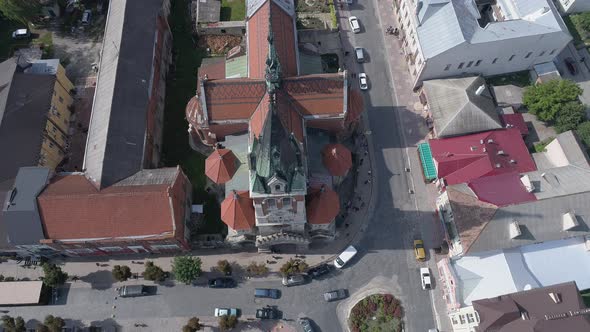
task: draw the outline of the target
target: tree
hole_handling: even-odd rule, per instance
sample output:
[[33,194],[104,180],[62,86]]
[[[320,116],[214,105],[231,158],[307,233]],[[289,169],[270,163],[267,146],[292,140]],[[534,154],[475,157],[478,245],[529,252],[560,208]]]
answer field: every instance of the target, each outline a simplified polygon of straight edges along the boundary
[[581,103],[577,102],[569,102],[562,105],[555,122],[555,127],[558,133],[561,133],[570,130],[575,130],[581,122],[582,123],[586,118],[585,107]]
[[125,281],[131,277],[132,275],[131,271],[129,267],[125,265],[115,265],[113,268],[112,273],[113,277],[118,281],[123,282],[121,281]]
[[[26,328],[24,319],[22,317],[18,316],[15,320],[15,327],[14,332],[26,332]],[[9,332],[8,330],[7,332]]]
[[219,327],[221,331],[227,331],[237,326],[238,321],[237,317],[233,315],[224,315],[219,318]]
[[6,332],[26,332],[25,322],[24,322],[23,318],[19,316],[15,318],[12,317],[7,315],[5,315],[1,318],[3,330]]
[[61,268],[52,263],[44,263],[43,265],[44,277],[43,282],[46,286],[51,287],[55,287],[64,284],[68,277],[67,273],[63,272]]
[[44,321],[44,325],[48,328],[50,332],[61,332],[64,326],[65,326],[65,322],[61,317],[57,317],[52,315],[47,315]]
[[267,274],[268,274],[269,270],[265,263],[261,263],[259,264],[255,262],[251,262],[246,268],[246,270],[249,275],[256,276],[263,276]]
[[24,24],[26,24],[31,21],[40,14],[41,5],[39,0],[0,0],[0,10],[1,14],[10,20],[14,21],[18,21]]
[[587,149],[590,149],[590,121],[586,121],[582,123],[581,123],[576,130],[576,132],[581,140],[585,144]]
[[176,279],[187,284],[199,277],[201,273],[201,262],[200,258],[191,256],[176,256],[173,261],[172,270]]
[[574,25],[580,29],[584,30],[586,33],[590,33],[590,13],[588,12],[584,12],[582,13],[577,14],[573,15],[570,15],[571,20],[574,24]]
[[217,270],[226,275],[231,275],[232,271],[232,268],[230,263],[226,260],[221,260],[217,262]]
[[578,101],[578,96],[582,93],[582,89],[574,82],[569,80],[552,80],[542,84],[535,85],[525,88],[523,96],[523,104],[542,121],[552,121],[556,120],[558,114],[563,104],[570,102],[574,102]]
[[295,259],[291,258],[280,268],[280,272],[284,275],[290,275],[304,272],[305,271],[309,268],[308,264],[304,261],[299,259]]
[[145,270],[143,274],[144,279],[149,280],[161,282],[165,280],[166,278],[166,274],[163,270],[163,269],[158,266],[157,266],[151,261],[147,261],[145,265]]
[[45,325],[40,323],[38,323],[35,329],[36,332],[51,332],[49,328]]
[[201,330],[203,326],[200,324],[200,320],[196,317],[191,317],[193,318],[190,318],[186,325],[183,326],[183,332],[195,332]]

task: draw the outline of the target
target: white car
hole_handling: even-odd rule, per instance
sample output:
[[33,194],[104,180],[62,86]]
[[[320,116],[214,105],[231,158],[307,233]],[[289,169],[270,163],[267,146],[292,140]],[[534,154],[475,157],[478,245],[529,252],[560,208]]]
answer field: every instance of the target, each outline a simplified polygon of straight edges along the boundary
[[233,308],[215,308],[214,312],[214,316],[216,317],[227,316],[237,316],[238,314],[238,310]]
[[430,271],[429,268],[425,267],[426,268],[420,268],[420,272],[422,288],[424,290],[429,290],[432,288]]
[[357,254],[357,250],[351,245],[346,248],[334,261],[334,263],[335,267],[340,269]]
[[358,33],[361,31],[360,28],[360,24],[358,18],[355,16],[351,16],[350,18],[349,16],[349,21],[351,28],[354,33]]
[[366,73],[359,73],[359,77],[360,89],[363,90],[367,90],[368,88],[368,82],[367,78]]

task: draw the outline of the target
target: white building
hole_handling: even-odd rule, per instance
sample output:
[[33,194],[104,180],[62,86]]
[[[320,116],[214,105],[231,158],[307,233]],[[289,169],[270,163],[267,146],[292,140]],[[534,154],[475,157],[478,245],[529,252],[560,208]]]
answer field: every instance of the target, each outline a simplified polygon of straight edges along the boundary
[[489,76],[529,69],[536,64],[551,61],[572,39],[552,0],[399,0],[394,2],[398,8],[396,12],[401,32],[399,37],[416,87],[424,80],[474,74]]
[[590,11],[590,0],[556,0],[560,7],[561,11],[565,14],[579,13],[580,12]]

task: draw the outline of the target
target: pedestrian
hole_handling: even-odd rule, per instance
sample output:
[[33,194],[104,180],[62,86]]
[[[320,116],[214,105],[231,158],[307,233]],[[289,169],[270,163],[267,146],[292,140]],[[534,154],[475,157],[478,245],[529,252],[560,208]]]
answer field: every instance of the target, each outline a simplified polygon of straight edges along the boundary
[[368,170],[368,175],[371,176],[372,175],[372,171],[370,170]]
[[365,183],[365,185],[369,183],[369,180],[365,180],[364,185]]
[[95,263],[98,268],[100,265],[98,262],[96,263]]
[[364,158],[361,158],[360,161],[360,165],[362,165],[364,161]]

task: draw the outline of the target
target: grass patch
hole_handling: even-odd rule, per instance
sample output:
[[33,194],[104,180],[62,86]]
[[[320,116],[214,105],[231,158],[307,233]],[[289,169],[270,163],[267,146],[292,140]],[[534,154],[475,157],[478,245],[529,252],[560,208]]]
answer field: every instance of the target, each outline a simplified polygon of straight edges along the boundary
[[323,72],[326,73],[337,73],[339,68],[338,56],[337,54],[329,53],[330,54],[325,54],[321,55],[322,67]]
[[165,165],[174,167],[179,164],[193,185],[193,197],[195,203],[204,204],[204,211],[205,223],[201,231],[205,233],[221,233],[225,231],[225,225],[221,222],[219,206],[215,198],[204,191],[206,181],[204,173],[204,163],[205,157],[194,151],[190,147],[184,111],[187,102],[195,94],[197,79],[197,70],[206,52],[195,47],[191,33],[191,25],[190,18],[186,9],[188,5],[188,0],[178,0],[172,2],[170,20],[173,37],[173,49],[175,68],[168,76],[166,92],[163,141],[163,153],[162,161]]
[[17,29],[26,27],[22,23],[11,21],[7,19],[0,15],[0,61],[4,61],[10,57],[16,49],[20,48],[27,47],[31,39],[24,39],[16,40],[12,38],[12,32]]
[[547,145],[551,143],[554,139],[554,137],[550,137],[546,139],[545,140],[538,143],[534,144],[534,151],[538,153],[539,152],[544,152]]
[[52,32],[46,32],[39,36],[39,38],[35,39],[32,43],[36,45],[41,45],[40,46],[42,50],[42,58],[44,59],[48,59],[53,58],[54,51],[53,44],[53,38]]
[[580,292],[583,300],[586,307],[590,308],[590,289],[587,289]]
[[221,4],[220,21],[243,21],[245,18],[246,8],[245,4],[245,0],[222,0]]
[[516,72],[508,74],[495,76],[487,77],[486,78],[487,83],[493,85],[497,86],[504,85],[508,85],[510,84],[521,87],[525,87],[531,85],[531,80],[529,70],[524,71]]

